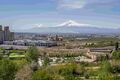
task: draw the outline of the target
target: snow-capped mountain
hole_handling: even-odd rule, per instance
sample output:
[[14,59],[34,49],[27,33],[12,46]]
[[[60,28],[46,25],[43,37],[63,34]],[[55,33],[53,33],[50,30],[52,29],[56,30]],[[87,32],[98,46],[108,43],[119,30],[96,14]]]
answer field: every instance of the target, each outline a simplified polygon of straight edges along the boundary
[[43,24],[35,24],[36,29],[37,28],[44,27]]
[[56,26],[61,27],[63,26],[68,27],[72,27],[77,26],[75,27],[86,26],[92,26],[88,24],[81,24],[75,21],[71,20],[70,20],[68,21],[67,21]]
[[120,29],[106,28],[98,28],[98,26],[96,26],[88,24],[82,24],[72,20],[68,20],[70,21],[63,22],[63,23],[56,26],[53,26],[45,27],[41,25],[37,26],[39,27],[35,26],[35,27],[31,29],[25,30],[22,32],[26,32],[41,33],[93,33],[91,34],[96,33],[120,33]]

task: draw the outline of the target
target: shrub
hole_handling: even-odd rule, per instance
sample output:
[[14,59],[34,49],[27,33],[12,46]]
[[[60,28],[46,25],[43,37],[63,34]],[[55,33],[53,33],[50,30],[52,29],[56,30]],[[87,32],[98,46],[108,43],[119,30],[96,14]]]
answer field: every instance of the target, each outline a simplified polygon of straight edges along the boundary
[[0,63],[0,80],[14,80],[17,69],[17,68],[14,63],[8,60],[2,60]]
[[115,59],[120,59],[120,51],[113,51],[112,54],[112,58]]
[[52,80],[52,78],[50,74],[47,74],[49,73],[45,70],[39,70],[35,72],[32,77],[32,80]]

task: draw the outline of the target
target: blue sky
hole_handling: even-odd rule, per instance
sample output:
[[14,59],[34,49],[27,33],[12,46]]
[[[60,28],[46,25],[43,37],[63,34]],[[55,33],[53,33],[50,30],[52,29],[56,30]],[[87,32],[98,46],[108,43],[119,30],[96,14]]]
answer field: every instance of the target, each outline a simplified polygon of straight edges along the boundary
[[0,0],[0,24],[4,25],[8,25],[13,29],[26,29],[31,28],[37,26],[35,25],[49,26],[49,27],[57,25],[63,22],[68,20],[72,20],[76,21],[80,23],[89,24],[95,25],[99,27],[116,28],[120,28],[120,0]]

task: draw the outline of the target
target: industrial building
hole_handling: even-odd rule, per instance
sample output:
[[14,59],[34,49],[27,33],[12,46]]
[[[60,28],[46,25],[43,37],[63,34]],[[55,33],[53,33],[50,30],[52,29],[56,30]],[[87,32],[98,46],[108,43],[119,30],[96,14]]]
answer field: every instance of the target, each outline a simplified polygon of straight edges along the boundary
[[4,45],[12,45],[25,46],[42,46],[40,47],[44,46],[42,47],[48,47],[57,46],[57,43],[52,41],[40,40],[16,40],[12,41],[4,41]]
[[0,44],[1,44],[5,41],[13,41],[14,39],[14,32],[10,32],[9,27],[10,26],[5,26],[3,31],[2,26],[1,24],[0,26]]

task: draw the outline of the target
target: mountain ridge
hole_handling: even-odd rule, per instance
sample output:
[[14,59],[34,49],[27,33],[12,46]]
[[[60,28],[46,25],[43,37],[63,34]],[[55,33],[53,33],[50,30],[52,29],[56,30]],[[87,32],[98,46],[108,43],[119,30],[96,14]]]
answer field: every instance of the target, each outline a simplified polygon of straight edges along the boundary
[[68,20],[70,21],[67,21],[58,25],[49,27],[41,27],[43,26],[39,27],[35,27],[31,29],[25,30],[24,31],[24,32],[28,32],[41,33],[120,33],[120,29],[105,28],[100,28],[96,26],[88,24],[84,24],[78,23],[72,20]]

